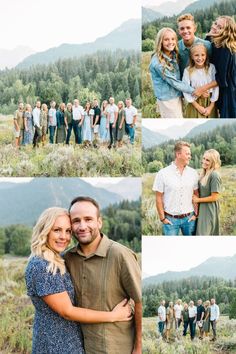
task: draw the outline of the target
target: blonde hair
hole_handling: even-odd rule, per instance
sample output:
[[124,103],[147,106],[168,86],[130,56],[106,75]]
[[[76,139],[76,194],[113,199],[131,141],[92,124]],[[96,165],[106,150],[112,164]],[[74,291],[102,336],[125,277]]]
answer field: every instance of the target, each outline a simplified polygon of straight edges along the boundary
[[42,111],[48,112],[48,108],[46,104],[44,102],[41,107]]
[[213,171],[219,169],[221,165],[220,155],[218,151],[214,149],[210,149],[210,150],[205,151],[204,155],[207,154],[209,155],[210,163],[210,167],[208,170],[204,169],[202,169],[200,176],[200,181],[202,186],[205,186],[207,183],[209,177]]
[[176,153],[181,151],[184,146],[185,148],[185,146],[190,148],[190,144],[187,142],[183,141],[179,141],[175,144],[174,148],[174,152],[176,157]]
[[178,17],[177,19],[177,23],[178,23],[185,20],[189,20],[193,22],[195,25],[194,16],[189,13],[185,13],[187,14],[184,14]]
[[193,44],[190,49],[189,64],[187,71],[188,70],[190,75],[192,74],[195,69],[195,63],[192,56],[193,56],[194,51],[197,47],[201,47],[204,48],[206,55],[206,60],[204,64],[204,69],[207,74],[210,66],[208,53],[207,49],[204,44],[200,43],[195,43],[197,44]]
[[57,252],[50,248],[47,242],[48,240],[48,236],[55,222],[58,217],[66,215],[69,217],[69,214],[67,210],[62,208],[57,207],[53,207],[45,210],[40,216],[36,224],[33,229],[32,239],[31,246],[31,253],[30,257],[37,256],[42,258],[48,261],[49,263],[47,270],[55,275],[58,269],[62,275],[65,274],[66,270],[64,260]]
[[227,47],[230,51],[231,53],[235,53],[236,51],[236,24],[234,18],[229,16],[219,16],[218,19],[224,19],[225,21],[225,25],[221,32],[217,34],[210,34],[213,43],[215,44],[216,48],[218,48],[223,47],[223,48]]
[[179,52],[177,42],[178,44],[177,36],[176,32],[172,29],[167,27],[165,27],[161,29],[157,34],[155,42],[155,50],[157,57],[159,61],[163,66],[163,76],[166,68],[167,68],[172,71],[174,70],[174,68],[172,64],[168,61],[166,59],[164,56],[163,49],[163,38],[165,34],[168,31],[175,35],[176,44],[174,50],[174,51],[176,54],[176,58],[178,61],[178,54]]
[[121,109],[125,108],[124,107],[124,102],[123,101],[119,101],[117,105],[122,105],[122,108]]

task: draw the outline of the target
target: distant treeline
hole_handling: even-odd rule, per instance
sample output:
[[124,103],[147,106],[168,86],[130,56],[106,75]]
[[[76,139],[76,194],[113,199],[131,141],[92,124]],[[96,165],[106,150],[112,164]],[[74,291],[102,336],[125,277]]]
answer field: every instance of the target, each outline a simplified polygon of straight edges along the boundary
[[[141,200],[135,201],[131,201],[125,200],[120,203],[108,206],[108,207],[102,210],[103,220],[103,226],[102,231],[112,239],[121,243],[137,252],[141,252],[141,213],[140,215]],[[32,231],[32,227],[24,225],[12,225],[0,228],[0,255],[7,254],[11,254],[19,256],[28,256],[30,253],[30,246]]]
[[[196,35],[199,37],[204,38],[209,31],[211,27],[212,23],[217,17],[222,15],[235,16],[236,10],[236,4],[235,0],[230,0],[228,1],[223,1],[219,3],[215,3],[210,7],[206,9],[196,10],[191,12],[194,16],[197,26],[197,30]],[[165,27],[169,27],[173,29],[177,32],[177,20],[178,16],[174,16],[170,17],[165,16],[165,17],[156,20],[147,24],[143,25],[142,32],[142,51],[152,51],[154,47],[154,41],[157,33],[161,28]]]
[[[191,152],[192,158],[190,164],[190,166],[197,169],[201,167],[201,160],[203,155],[206,150],[211,149],[216,149],[220,154],[222,165],[232,165],[236,164],[236,122],[235,124],[225,125],[224,126],[215,128],[212,132],[201,132],[196,136],[192,138],[183,138],[184,141],[188,141],[191,145]],[[174,159],[174,146],[177,140],[169,140],[169,141],[159,145],[143,150],[142,158],[144,167],[146,172],[156,172],[170,164]]]
[[160,304],[160,302],[163,298],[166,302],[172,301],[174,302],[178,299],[188,303],[192,299],[196,305],[197,299],[201,299],[204,301],[212,299],[210,298],[215,298],[217,303],[220,307],[220,313],[229,315],[232,318],[236,318],[236,278],[234,281],[230,280],[225,280],[220,278],[203,276],[203,277],[194,276],[185,279],[174,281],[167,281],[160,283],[162,284],[144,286],[142,291],[143,307],[143,316],[148,317],[157,316],[157,309]]
[[58,104],[61,102],[72,102],[75,98],[79,99],[82,105],[85,105],[86,101],[96,98],[101,101],[106,100],[111,96],[115,97],[116,102],[120,100],[125,101],[125,98],[131,97],[135,106],[140,108],[140,54],[135,51],[126,51],[118,50],[114,52],[110,51],[103,51],[77,58],[59,60],[52,64],[46,65],[37,65],[33,66],[28,69],[7,69],[0,72],[0,112],[3,114],[10,114],[14,112],[19,102],[29,103],[33,106],[38,98],[49,106],[50,100],[55,100]]

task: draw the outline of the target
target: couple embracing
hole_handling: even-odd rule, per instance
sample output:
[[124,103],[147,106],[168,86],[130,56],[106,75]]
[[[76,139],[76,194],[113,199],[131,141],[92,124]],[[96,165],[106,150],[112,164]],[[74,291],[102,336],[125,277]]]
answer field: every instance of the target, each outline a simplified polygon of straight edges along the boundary
[[[32,237],[31,254],[26,270],[26,276],[27,294],[31,297],[35,310],[35,314],[33,330],[33,343],[32,354],[109,354],[113,353],[136,354],[141,354],[141,293],[140,270],[134,253],[122,245],[111,240],[101,233],[102,219],[98,203],[90,197],[77,197],[71,203],[69,212],[62,208],[55,207],[47,209],[41,214],[34,228]],[[72,230],[79,244],[65,252],[71,240]],[[134,312],[133,317],[130,312]]]
[[156,205],[160,220],[162,222],[164,235],[179,235],[180,231],[185,236],[197,235],[202,236],[219,235],[220,230],[219,223],[219,200],[221,185],[221,179],[217,170],[220,168],[221,163],[219,152],[213,149],[205,151],[202,160],[202,169],[199,176],[196,170],[188,166],[191,159],[190,143],[179,141],[174,146],[175,159],[170,165],[160,170],[157,174],[154,182],[153,189],[156,193]]

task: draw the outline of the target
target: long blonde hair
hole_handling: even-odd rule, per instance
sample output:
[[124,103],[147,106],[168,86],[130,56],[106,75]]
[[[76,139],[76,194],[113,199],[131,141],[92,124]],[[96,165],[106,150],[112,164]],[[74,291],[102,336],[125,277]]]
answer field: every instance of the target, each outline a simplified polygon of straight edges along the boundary
[[229,16],[219,16],[218,19],[224,19],[225,21],[225,25],[221,32],[217,34],[210,34],[211,37],[213,42],[217,48],[223,47],[223,48],[227,47],[230,51],[231,53],[235,53],[236,51],[236,24],[234,18]]
[[210,163],[210,168],[207,170],[203,168],[200,175],[200,182],[202,186],[206,186],[208,179],[212,172],[220,168],[221,164],[220,155],[218,151],[214,149],[210,149],[210,150],[205,151],[204,155],[207,154],[209,155]]
[[69,214],[67,210],[62,208],[56,207],[52,207],[45,210],[40,216],[36,224],[33,229],[31,247],[31,253],[30,257],[37,256],[42,258],[48,261],[49,263],[47,270],[55,275],[58,269],[62,275],[66,273],[65,263],[63,258],[56,251],[52,250],[48,244],[48,236],[55,222],[58,217],[66,215],[69,217]]
[[163,66],[163,76],[166,68],[167,68],[172,71],[175,69],[172,64],[168,61],[166,59],[164,56],[163,49],[163,38],[166,32],[169,31],[174,34],[176,40],[176,44],[174,50],[174,51],[176,55],[176,60],[178,60],[178,54],[179,52],[177,43],[178,43],[176,32],[171,28],[165,27],[161,29],[157,34],[155,42],[155,52],[159,61]]

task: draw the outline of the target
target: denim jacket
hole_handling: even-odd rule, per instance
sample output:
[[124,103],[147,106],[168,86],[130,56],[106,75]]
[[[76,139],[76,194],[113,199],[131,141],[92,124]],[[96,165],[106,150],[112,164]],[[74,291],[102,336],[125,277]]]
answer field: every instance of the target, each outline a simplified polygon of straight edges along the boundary
[[173,71],[166,67],[163,74],[163,64],[159,62],[156,54],[152,57],[149,68],[151,74],[153,85],[154,91],[156,98],[162,101],[167,101],[182,96],[182,92],[190,93],[190,94],[194,92],[194,88],[192,88],[189,84],[185,83],[180,80],[180,72],[178,64],[174,53],[173,58],[168,57],[164,53],[163,56],[173,65]]

